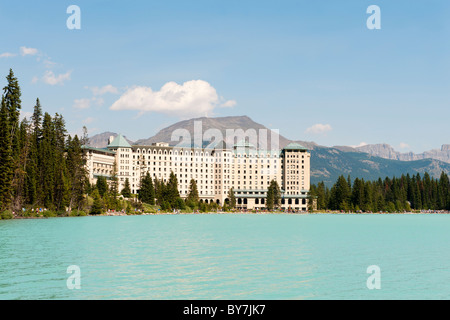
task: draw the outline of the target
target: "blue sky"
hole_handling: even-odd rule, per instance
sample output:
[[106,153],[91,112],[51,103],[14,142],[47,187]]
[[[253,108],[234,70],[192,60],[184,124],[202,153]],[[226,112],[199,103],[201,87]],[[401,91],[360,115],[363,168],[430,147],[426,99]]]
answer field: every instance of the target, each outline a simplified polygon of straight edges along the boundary
[[[120,132],[133,140],[150,137],[162,128],[182,119],[206,115],[211,116],[246,115],[270,128],[279,129],[281,134],[290,139],[313,141],[323,145],[358,145],[362,143],[389,143],[400,151],[422,152],[450,142],[450,2],[446,0],[434,1],[366,1],[360,0],[328,1],[121,1],[18,1],[0,2],[0,28],[2,35],[0,50],[0,82],[3,87],[9,68],[13,69],[21,85],[24,116],[32,111],[37,96],[46,112],[63,114],[69,133],[79,133],[84,124],[92,135],[106,131]],[[381,10],[381,30],[369,30],[366,25],[368,5],[378,5]],[[78,5],[81,11],[81,30],[69,30],[66,25],[68,5]]]

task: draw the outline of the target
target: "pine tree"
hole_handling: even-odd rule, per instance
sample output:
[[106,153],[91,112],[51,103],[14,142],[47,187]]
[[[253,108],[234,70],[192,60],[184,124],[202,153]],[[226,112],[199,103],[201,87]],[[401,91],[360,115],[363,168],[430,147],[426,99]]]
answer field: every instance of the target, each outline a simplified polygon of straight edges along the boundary
[[97,189],[94,189],[93,194],[92,192],[93,203],[90,213],[93,214],[101,214],[104,210],[104,205],[99,193]]
[[8,111],[8,118],[10,133],[10,142],[14,159],[18,158],[18,137],[17,132],[19,128],[19,120],[21,105],[21,90],[18,81],[13,72],[11,68],[7,78],[7,85],[3,88],[4,94],[3,93],[5,106]]
[[125,180],[125,184],[123,190],[122,188],[121,194],[126,198],[130,198],[131,196],[131,192],[129,180],[127,177]]
[[70,181],[69,204],[69,211],[73,208],[77,208],[77,210],[80,210],[85,200],[84,194],[86,186],[88,183],[87,173],[86,169],[84,165],[85,161],[85,155],[82,148],[81,142],[76,134],[73,139],[69,136],[67,140],[67,160],[68,176]]
[[167,185],[167,200],[172,208],[178,208],[177,204],[179,204],[178,199],[180,196],[178,189],[178,182],[176,177],[173,171],[171,171]]
[[186,200],[187,204],[192,208],[198,205],[200,199],[196,182],[194,179],[191,179],[190,182],[189,192]]
[[54,182],[54,188],[53,192],[54,206],[56,210],[60,210],[69,204],[69,184],[65,153],[66,145],[66,137],[67,133],[65,127],[65,122],[62,116],[56,113],[54,118],[52,120],[52,127],[54,140],[52,144],[53,155],[54,161],[53,160]]
[[149,172],[147,172],[145,176],[141,179],[139,194],[139,199],[143,202],[152,205],[156,204],[155,203],[155,192],[152,179]]
[[103,199],[107,193],[108,189],[108,185],[107,182],[106,177],[100,176],[97,178],[96,187],[98,190],[99,194]]
[[30,148],[31,141],[31,137],[29,133],[29,127],[30,127],[26,118],[24,118],[21,123],[19,127],[18,136],[19,152],[17,160],[18,162],[15,168],[14,176],[12,184],[13,184],[13,208],[17,211],[21,210],[26,199],[25,190],[26,176],[27,170],[28,155]]
[[10,135],[11,134],[10,127],[10,123],[8,117],[8,109],[6,105],[4,97],[2,97],[1,107],[0,112],[0,207],[1,210],[9,209],[12,197],[12,182],[14,167],[11,144]]
[[272,180],[269,185],[266,198],[266,206],[269,210],[273,210],[273,209],[278,207],[281,197],[281,192],[278,184],[276,180]]
[[231,208],[235,208],[236,206],[236,199],[233,188],[230,188],[228,192],[229,205]]

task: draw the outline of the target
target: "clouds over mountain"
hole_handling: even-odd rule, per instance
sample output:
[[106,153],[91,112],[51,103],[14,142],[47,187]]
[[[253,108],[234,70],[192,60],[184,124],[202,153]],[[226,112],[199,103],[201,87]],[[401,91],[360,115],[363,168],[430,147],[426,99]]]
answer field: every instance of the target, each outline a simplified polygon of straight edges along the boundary
[[141,113],[150,112],[155,112],[178,116],[181,118],[186,118],[194,116],[205,116],[210,115],[216,107],[233,107],[237,102],[233,100],[226,101],[216,93],[216,89],[207,82],[202,80],[187,81],[180,85],[175,82],[169,82],[163,85],[159,91],[154,91],[151,87],[136,86],[129,89],[116,101],[110,107],[111,110],[135,110]]

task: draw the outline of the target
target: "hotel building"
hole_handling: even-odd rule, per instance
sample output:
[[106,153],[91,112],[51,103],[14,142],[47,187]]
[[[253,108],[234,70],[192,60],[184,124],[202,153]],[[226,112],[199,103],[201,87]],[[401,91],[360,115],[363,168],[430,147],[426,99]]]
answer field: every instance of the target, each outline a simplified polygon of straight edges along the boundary
[[89,182],[94,184],[99,176],[104,176],[108,179],[112,176],[115,163],[119,186],[119,193],[123,188],[128,177],[132,193],[137,195],[141,178],[149,172],[152,177],[167,182],[172,171],[176,176],[178,181],[178,189],[182,198],[187,197],[191,178],[196,181],[200,199],[204,202],[209,203],[215,202],[222,206],[228,199],[228,191],[233,188],[236,200],[236,209],[265,209],[265,202],[268,188],[271,180],[276,180],[281,190],[281,208],[288,209],[306,211],[308,204],[308,194],[310,187],[310,152],[302,146],[296,143],[292,143],[280,150],[259,150],[253,145],[245,141],[235,144],[232,149],[222,148],[184,148],[171,146],[167,143],[155,143],[150,146],[136,145],[130,145],[122,135],[109,139],[107,148],[102,149],[98,148],[84,147],[86,154],[86,165],[89,175]]

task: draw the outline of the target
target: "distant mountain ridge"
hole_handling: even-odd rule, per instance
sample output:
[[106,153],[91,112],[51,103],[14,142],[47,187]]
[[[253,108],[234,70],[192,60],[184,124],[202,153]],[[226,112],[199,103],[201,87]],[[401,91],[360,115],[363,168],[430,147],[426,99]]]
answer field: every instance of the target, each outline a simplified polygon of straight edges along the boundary
[[369,144],[371,145],[366,145],[355,148],[356,150],[376,156],[387,159],[397,160],[404,161],[410,161],[428,159],[432,159],[439,160],[445,162],[450,163],[450,144],[446,144],[442,145],[441,149],[435,149],[418,154],[411,152],[403,153],[396,151],[393,147],[388,144]]
[[[396,151],[390,146],[386,144],[364,146],[355,148],[346,146],[325,147],[312,142],[297,140],[290,140],[279,134],[280,149],[293,141],[300,144],[311,150],[311,183],[317,183],[323,181],[330,186],[334,183],[341,174],[370,180],[387,177],[398,176],[405,174],[422,174],[426,172],[437,179],[442,171],[450,174],[450,145],[444,145],[441,150],[433,150],[419,155],[409,154],[402,154]],[[172,133],[178,129],[186,129],[193,139],[194,133],[194,126],[196,121],[201,121],[203,134],[210,129],[218,129],[226,138],[226,129],[242,129],[244,132],[249,129],[255,129],[257,133],[259,129],[268,129],[268,143],[270,147],[270,129],[261,124],[255,122],[247,116],[232,116],[234,117],[199,118],[181,121],[161,130],[155,136],[145,139],[141,139],[134,142],[127,139],[131,145],[150,145],[156,142],[165,142],[175,146],[177,141],[171,141]],[[89,145],[94,147],[103,148],[107,146],[107,142],[110,136],[116,136],[116,133],[106,132],[91,137]],[[433,157],[440,157],[434,160]]]

